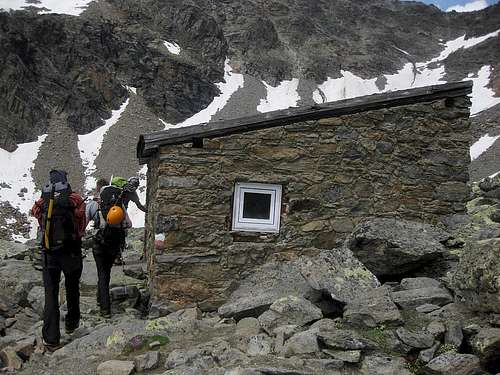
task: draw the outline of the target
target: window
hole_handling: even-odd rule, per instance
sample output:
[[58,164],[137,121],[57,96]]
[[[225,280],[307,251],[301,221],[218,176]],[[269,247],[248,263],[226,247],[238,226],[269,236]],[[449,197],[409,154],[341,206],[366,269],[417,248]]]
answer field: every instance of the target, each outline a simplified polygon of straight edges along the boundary
[[233,211],[233,222],[232,229],[242,231],[269,232],[279,232],[281,204],[282,187],[278,185],[251,183],[235,183],[235,189]]

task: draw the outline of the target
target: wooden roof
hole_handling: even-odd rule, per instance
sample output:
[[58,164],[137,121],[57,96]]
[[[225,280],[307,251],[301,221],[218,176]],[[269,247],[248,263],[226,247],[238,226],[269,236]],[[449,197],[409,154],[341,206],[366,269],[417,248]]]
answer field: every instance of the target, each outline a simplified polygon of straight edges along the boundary
[[401,106],[433,101],[439,99],[464,96],[472,93],[472,81],[463,81],[444,84],[370,95],[310,106],[296,107],[240,118],[200,124],[186,127],[174,128],[167,130],[141,135],[137,147],[137,156],[141,163],[146,163],[148,159],[154,155],[160,146],[179,144],[198,141],[205,138],[212,138],[262,129],[292,124],[297,122],[335,117],[385,108]]

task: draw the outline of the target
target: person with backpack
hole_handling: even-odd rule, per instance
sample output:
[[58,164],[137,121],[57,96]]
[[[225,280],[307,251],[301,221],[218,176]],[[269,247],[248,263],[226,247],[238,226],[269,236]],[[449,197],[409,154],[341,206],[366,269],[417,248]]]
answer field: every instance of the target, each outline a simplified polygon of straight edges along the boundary
[[79,283],[83,268],[81,245],[81,239],[85,231],[86,224],[85,211],[86,204],[80,195],[72,191],[67,179],[67,173],[62,170],[51,170],[49,174],[49,183],[42,188],[42,195],[35,203],[30,212],[39,222],[41,237],[41,245],[43,253],[43,278],[45,293],[45,299],[42,334],[45,347],[50,351],[57,349],[60,344],[59,283],[63,272],[65,280],[67,307],[68,312],[65,318],[65,331],[69,334],[73,333],[79,325],[80,319],[80,298]]
[[111,318],[111,302],[109,292],[109,288],[111,276],[111,270],[116,257],[120,254],[125,244],[126,229],[131,226],[123,204],[123,190],[113,185],[108,185],[100,189],[99,204],[94,204],[86,210],[87,222],[94,221],[94,227],[99,228],[94,239],[93,254],[96,264],[98,278],[97,303],[102,317],[107,318]]
[[143,212],[147,213],[147,209],[140,201],[137,191],[140,183],[138,177],[134,176],[129,178],[123,188],[125,192],[124,199],[124,204],[126,209],[128,209],[128,205],[130,201],[134,202],[139,210],[143,211]]

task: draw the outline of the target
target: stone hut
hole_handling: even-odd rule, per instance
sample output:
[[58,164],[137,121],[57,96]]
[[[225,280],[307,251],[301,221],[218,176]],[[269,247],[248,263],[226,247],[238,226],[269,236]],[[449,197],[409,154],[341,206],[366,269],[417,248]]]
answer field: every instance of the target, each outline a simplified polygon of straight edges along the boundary
[[288,259],[310,248],[330,249],[340,245],[357,223],[370,216],[397,217],[437,223],[446,216],[464,212],[468,197],[469,131],[470,82],[452,83],[361,97],[317,105],[265,113],[254,116],[162,131],[141,136],[137,150],[139,161],[148,164],[148,183],[147,198],[149,209],[146,221],[146,249],[153,300],[174,308],[196,304],[203,310],[214,310],[224,302],[239,280],[269,258]]

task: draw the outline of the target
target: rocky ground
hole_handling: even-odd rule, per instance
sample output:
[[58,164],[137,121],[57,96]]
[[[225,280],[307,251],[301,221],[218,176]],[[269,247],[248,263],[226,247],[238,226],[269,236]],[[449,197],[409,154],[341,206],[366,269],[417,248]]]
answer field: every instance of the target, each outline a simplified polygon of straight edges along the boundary
[[45,352],[40,343],[41,316],[43,309],[43,288],[36,255],[28,245],[0,242],[2,261],[0,265],[0,357],[4,372],[24,374],[85,374],[116,375],[137,373],[158,374],[284,375],[329,374],[375,375],[380,374],[498,374],[500,368],[500,179],[487,179],[474,187],[468,215],[448,217],[442,227],[400,220],[372,219],[356,227],[342,248],[311,252],[293,259],[275,259],[259,268],[240,283],[227,302],[216,311],[203,313],[196,306],[173,312],[156,305],[149,309],[145,264],[141,261],[142,231],[132,230],[125,256],[126,266],[114,266],[112,280],[113,318],[105,319],[98,316],[95,301],[96,279],[95,265],[90,254],[85,258],[81,284],[83,316],[81,326],[73,335],[63,335],[63,347],[53,353]]

